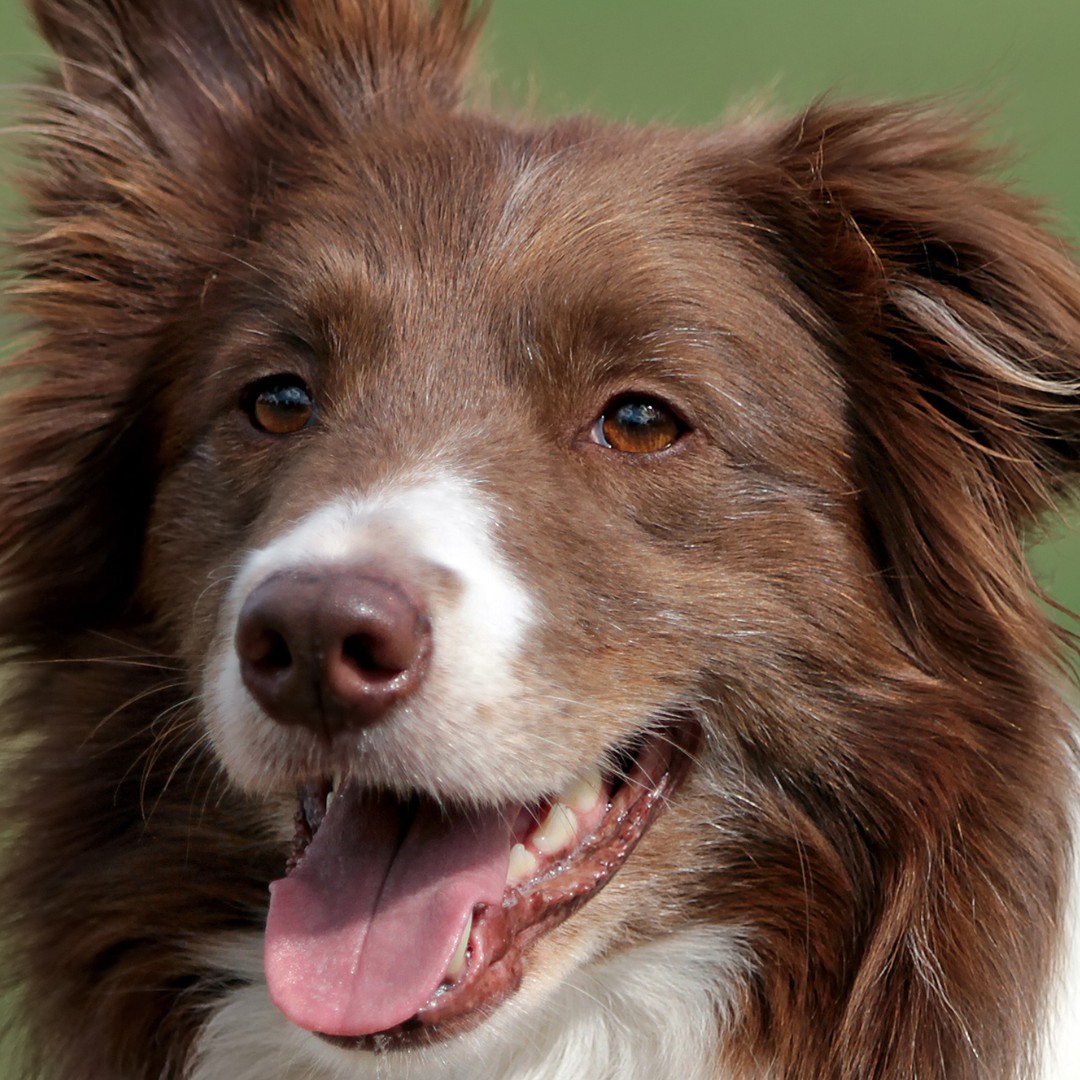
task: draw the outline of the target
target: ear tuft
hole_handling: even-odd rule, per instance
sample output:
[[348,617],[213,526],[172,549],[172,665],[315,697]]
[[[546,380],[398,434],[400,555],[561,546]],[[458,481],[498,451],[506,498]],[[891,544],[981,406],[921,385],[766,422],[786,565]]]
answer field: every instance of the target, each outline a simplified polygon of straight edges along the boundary
[[848,389],[853,461],[867,533],[913,640],[952,641],[964,657],[1001,656],[988,644],[1010,618],[1017,643],[1042,620],[1028,616],[1032,584],[1022,563],[1024,533],[1080,472],[1080,277],[1063,244],[1047,231],[1040,207],[991,176],[998,157],[982,148],[978,125],[951,112],[923,106],[816,106],[793,123],[743,129],[743,159],[727,175],[775,258],[817,311],[831,354]]
[[747,197],[782,252],[785,265],[798,284],[841,329],[845,341],[872,341],[876,347],[848,358],[847,373],[852,381],[910,404],[916,416],[969,446],[979,447],[1018,523],[1046,508],[1048,496],[1080,465],[1080,277],[1064,245],[1047,231],[1040,206],[987,176],[999,158],[981,146],[977,124],[952,112],[917,106],[817,106],[794,123],[774,128],[757,148],[769,156],[767,181]]
[[475,7],[471,0],[441,0],[432,8],[423,0],[34,0],[31,5],[43,34],[59,55],[63,86],[74,98],[134,118],[167,148],[178,145],[195,151],[214,125],[233,131],[254,120],[271,126],[290,121],[309,131],[314,113],[322,119],[337,112],[342,121],[379,110],[401,112],[424,107],[450,108],[457,104],[467,63],[483,22],[487,3]]

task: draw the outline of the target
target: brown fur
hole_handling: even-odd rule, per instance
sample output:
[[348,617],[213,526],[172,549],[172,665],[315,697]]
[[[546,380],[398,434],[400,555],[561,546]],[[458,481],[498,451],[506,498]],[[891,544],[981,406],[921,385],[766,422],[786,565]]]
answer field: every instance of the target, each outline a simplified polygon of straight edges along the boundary
[[[5,784],[16,825],[3,896],[28,1048],[24,1075],[100,1080],[177,1078],[196,1026],[229,977],[191,959],[191,945],[212,932],[261,925],[267,884],[284,865],[260,799],[231,787],[202,740],[196,700],[226,576],[240,549],[313,506],[318,478],[346,469],[365,482],[436,445],[452,444],[516,513],[505,540],[560,618],[546,636],[542,679],[587,705],[567,739],[590,749],[614,705],[678,699],[708,720],[706,746],[685,789],[620,874],[630,901],[602,892],[577,918],[610,919],[633,941],[697,919],[746,927],[755,968],[719,1054],[734,1075],[804,1080],[998,1080],[1026,1076],[1056,948],[1070,846],[1068,733],[1055,682],[1061,642],[1037,606],[1020,543],[1080,469],[1080,279],[1032,204],[985,176],[992,165],[966,121],[924,106],[816,105],[792,122],[751,121],[718,133],[622,129],[579,120],[524,127],[458,109],[458,84],[478,26],[464,1],[330,0],[159,3],[35,0],[36,16],[63,59],[57,86],[40,91],[29,228],[14,300],[36,332],[15,369],[31,384],[5,398],[0,439],[1,631],[10,654],[5,720],[16,750]],[[255,371],[283,356],[326,372],[333,432],[286,463],[228,419],[239,370]],[[610,466],[579,444],[578,431],[621,386],[666,388],[695,420],[694,436],[663,470]]]

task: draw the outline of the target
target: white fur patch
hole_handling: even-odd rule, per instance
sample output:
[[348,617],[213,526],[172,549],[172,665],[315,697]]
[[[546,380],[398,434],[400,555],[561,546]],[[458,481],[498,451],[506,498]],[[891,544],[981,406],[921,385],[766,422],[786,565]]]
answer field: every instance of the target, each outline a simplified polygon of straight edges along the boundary
[[[1037,392],[1072,397],[1080,388],[1080,382],[1071,378],[1045,376],[995,348],[964,324],[948,306],[913,288],[900,287],[894,292],[900,304],[944,338],[962,342],[967,358],[985,371],[987,375],[1008,385],[1018,385]],[[1080,1066],[1075,1074],[1080,1075]]]
[[546,997],[523,990],[476,1030],[437,1046],[382,1055],[337,1049],[288,1023],[271,1003],[261,979],[260,939],[254,935],[214,958],[257,982],[226,997],[215,1009],[198,1042],[188,1080],[676,1080],[723,1080],[716,1061],[719,1026],[732,1016],[735,1000],[748,971],[748,955],[740,934],[732,929],[702,926],[687,929],[577,970]]
[[[292,567],[339,563],[355,565],[390,563],[423,595],[430,608],[434,641],[432,667],[425,681],[431,697],[441,702],[441,717],[424,717],[435,736],[456,738],[461,732],[431,728],[458,716],[462,727],[483,710],[496,710],[520,692],[513,669],[533,617],[534,600],[506,563],[496,544],[497,524],[494,513],[469,482],[447,473],[421,483],[380,490],[364,496],[342,495],[311,514],[275,540],[248,555],[231,588],[223,612],[221,630],[207,680],[206,720],[216,751],[235,781],[248,788],[263,789],[274,784],[275,772],[304,733],[287,733],[265,717],[245,687],[232,643],[237,616],[250,591],[273,574]],[[405,738],[410,701],[401,728]]]
[[[473,484],[449,474],[418,485],[365,496],[341,497],[313,513],[271,544],[252,553],[239,573],[230,596],[233,613],[237,613],[244,599],[256,585],[276,572],[296,565],[361,562],[375,557],[402,555],[454,573],[462,586],[461,603],[453,616],[457,629],[469,635],[473,652],[503,660],[518,644],[529,621],[530,600],[497,552],[494,538],[496,527],[493,512],[477,495]],[[487,665],[470,674],[490,674]]]

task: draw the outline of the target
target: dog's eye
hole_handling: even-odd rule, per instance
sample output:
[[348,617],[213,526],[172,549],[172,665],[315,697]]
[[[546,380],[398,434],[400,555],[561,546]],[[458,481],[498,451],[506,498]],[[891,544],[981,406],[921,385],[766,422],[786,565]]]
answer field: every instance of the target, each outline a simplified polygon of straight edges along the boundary
[[307,427],[314,414],[314,402],[306,385],[298,376],[287,374],[278,374],[261,379],[248,388],[245,398],[245,409],[252,424],[261,431],[277,435],[293,434]]
[[673,445],[686,433],[687,427],[666,404],[655,398],[643,395],[624,395],[613,400],[596,422],[593,431],[593,440],[603,446],[623,453],[636,454],[657,453]]

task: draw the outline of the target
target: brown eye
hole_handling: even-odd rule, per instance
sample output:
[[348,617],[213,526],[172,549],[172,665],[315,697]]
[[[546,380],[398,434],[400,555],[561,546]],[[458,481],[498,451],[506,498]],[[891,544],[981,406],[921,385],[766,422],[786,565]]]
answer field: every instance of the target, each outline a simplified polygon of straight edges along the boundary
[[638,454],[656,453],[668,448],[678,441],[687,430],[686,426],[667,405],[658,399],[642,395],[620,397],[613,400],[596,423],[593,434],[594,440],[603,446],[623,453]]
[[270,376],[255,383],[249,388],[245,402],[245,409],[252,424],[261,431],[276,435],[284,435],[296,433],[306,427],[314,415],[314,402],[304,382],[297,376],[288,374]]

